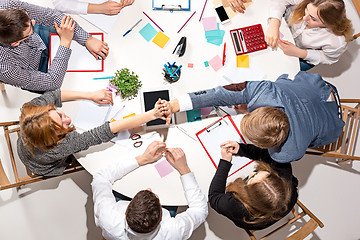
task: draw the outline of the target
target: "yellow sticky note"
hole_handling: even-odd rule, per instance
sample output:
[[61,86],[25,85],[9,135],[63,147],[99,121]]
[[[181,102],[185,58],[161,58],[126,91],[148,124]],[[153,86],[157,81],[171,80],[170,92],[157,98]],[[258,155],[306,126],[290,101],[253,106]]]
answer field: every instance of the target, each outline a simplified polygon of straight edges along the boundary
[[159,31],[155,37],[154,37],[152,41],[156,44],[162,48],[165,46],[169,39],[170,38],[163,33]]
[[248,68],[249,66],[249,55],[238,55],[237,58],[237,67]]
[[123,119],[125,119],[129,117],[132,117],[136,115],[137,114],[134,113],[130,114],[126,116],[123,117]]

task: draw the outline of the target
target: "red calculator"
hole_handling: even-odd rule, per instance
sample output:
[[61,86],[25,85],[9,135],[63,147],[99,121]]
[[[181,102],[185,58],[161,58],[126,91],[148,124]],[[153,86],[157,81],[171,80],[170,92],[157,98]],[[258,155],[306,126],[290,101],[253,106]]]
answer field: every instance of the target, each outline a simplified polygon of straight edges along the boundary
[[231,37],[234,45],[236,55],[240,55],[257,51],[262,50],[267,48],[267,44],[266,44],[263,30],[261,24],[260,24],[249,26],[247,27],[230,30]]

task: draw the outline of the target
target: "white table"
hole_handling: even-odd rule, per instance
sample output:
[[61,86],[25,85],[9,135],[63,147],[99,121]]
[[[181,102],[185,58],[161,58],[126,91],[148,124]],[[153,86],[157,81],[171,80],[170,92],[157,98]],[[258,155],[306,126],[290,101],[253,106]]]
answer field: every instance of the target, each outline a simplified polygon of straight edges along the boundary
[[[191,0],[191,12],[181,12],[155,11],[151,10],[151,1],[135,1],[134,5],[122,12],[117,23],[111,33],[105,36],[105,41],[110,45],[110,53],[105,63],[105,71],[101,73],[68,73],[62,89],[95,90],[107,86],[107,80],[90,80],[94,77],[112,76],[115,70],[126,67],[138,74],[145,88],[161,87],[168,84],[163,80],[162,67],[164,63],[175,61],[183,66],[180,80],[171,85],[172,91],[175,98],[188,92],[213,87],[218,79],[222,76],[230,64],[235,64],[235,54],[231,40],[229,30],[260,23],[266,31],[268,4],[267,0],[257,0],[249,7],[244,15],[239,14],[231,20],[231,24],[219,28],[226,31],[224,39],[227,43],[227,62],[225,67],[216,72],[211,67],[205,68],[204,61],[209,60],[218,54],[221,58],[223,48],[206,42],[202,23],[198,22],[204,1]],[[140,190],[150,187],[159,197],[163,205],[187,205],[178,173],[174,171],[162,179],[151,164],[135,170],[113,185],[115,190],[132,198]],[[183,148],[187,156],[189,166],[195,174],[202,191],[207,195],[210,182],[215,172],[215,168],[198,141],[193,140],[174,127],[167,130],[158,131],[163,135],[167,135],[165,141],[169,147],[179,147]],[[133,147],[124,147],[117,144],[108,143],[92,147],[88,150],[77,154],[78,161],[92,174],[113,161],[125,161],[137,153]],[[294,76],[299,70],[299,63],[297,58],[285,56],[281,50],[275,50],[268,49],[250,54],[250,64],[254,64],[266,73],[265,79],[274,81],[278,76],[284,73]],[[141,12],[144,11],[163,28],[165,34],[171,38],[163,50],[152,42],[146,42],[137,32],[150,21]],[[173,50],[182,36],[186,36],[188,45],[184,56],[179,58],[171,54]],[[215,120],[215,118],[204,121],[183,125],[192,135]],[[208,1],[203,17],[216,16],[212,2]],[[77,21],[89,32],[100,32],[96,28],[78,17]],[[127,107],[133,108],[135,112],[140,112],[140,100],[136,98],[127,103]],[[287,40],[292,40],[291,33],[284,22],[280,29]],[[125,37],[121,36],[140,18],[144,19],[132,32]],[[234,180],[238,175],[246,176],[254,166],[250,165],[228,180]],[[73,104],[64,106],[65,111],[70,113],[73,118],[76,114],[77,109]],[[198,11],[178,35],[177,32],[194,10]],[[187,63],[194,63],[194,69],[187,68]],[[234,120],[238,127],[241,115]],[[144,151],[146,144],[138,150]]]

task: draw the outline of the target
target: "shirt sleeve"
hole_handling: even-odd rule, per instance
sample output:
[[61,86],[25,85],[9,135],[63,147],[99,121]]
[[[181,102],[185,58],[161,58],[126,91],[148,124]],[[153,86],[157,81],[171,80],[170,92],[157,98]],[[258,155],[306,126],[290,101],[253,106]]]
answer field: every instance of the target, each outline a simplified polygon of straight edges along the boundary
[[74,130],[67,135],[65,139],[58,144],[55,148],[48,151],[44,154],[48,154],[54,159],[60,159],[66,157],[70,155],[87,149],[92,146],[100,144],[109,141],[117,135],[112,133],[111,128],[110,130],[109,122],[105,122],[103,125],[82,133],[80,133]]
[[96,225],[110,232],[111,225],[116,226],[117,221],[124,221],[125,218],[118,216],[120,212],[112,210],[115,208],[116,201],[112,193],[112,186],[115,181],[120,179],[133,170],[139,167],[139,166],[135,158],[134,159],[117,161],[115,164],[111,164],[98,172],[93,176],[93,180],[91,184],[93,193],[94,209],[94,213]]
[[[256,80],[251,82],[245,82],[216,87],[211,89],[194,92],[188,94],[189,97],[185,97],[183,96],[178,99],[181,111],[193,109],[197,109],[205,107],[217,106],[221,106],[236,105],[241,104],[248,103],[251,97],[252,88],[248,88],[247,85],[257,85],[258,83]],[[191,105],[188,100],[190,97]]]
[[56,9],[63,13],[78,14],[82,15],[86,15],[87,13],[88,4],[87,2],[83,2],[76,0],[52,0],[53,3],[55,8]]
[[323,46],[322,49],[316,50],[310,49],[306,49],[307,51],[307,56],[303,59],[305,60],[309,63],[314,65],[323,64],[332,64],[337,62],[342,54],[346,51],[347,45],[347,44],[343,38],[342,41],[338,42],[339,43],[330,44]]
[[[9,8],[15,8],[26,11],[31,19],[36,20],[37,24],[38,24],[54,28],[54,22],[56,22],[60,27],[61,21],[64,15],[59,11],[54,9],[42,7],[25,2],[22,2],[18,0],[6,0],[9,4]],[[75,27],[73,40],[77,41],[80,44],[84,46],[86,41],[91,35],[84,30],[76,23]]]
[[302,1],[303,0],[271,0],[270,3],[269,18],[275,18],[281,20],[284,14],[287,7],[288,6],[292,5],[296,5]]
[[191,237],[192,232],[204,222],[208,214],[208,208],[206,198],[204,194],[202,193],[193,173],[192,172],[181,176],[181,179],[185,193],[186,198],[188,202],[189,207],[184,213],[177,214],[173,220],[173,224],[176,228],[178,232],[178,236],[182,236],[182,239],[187,239]]
[[37,106],[45,106],[51,104],[53,104],[57,106],[58,107],[62,107],[61,95],[61,91],[58,89],[59,90],[45,92],[45,93],[40,96],[33,99],[29,102]]

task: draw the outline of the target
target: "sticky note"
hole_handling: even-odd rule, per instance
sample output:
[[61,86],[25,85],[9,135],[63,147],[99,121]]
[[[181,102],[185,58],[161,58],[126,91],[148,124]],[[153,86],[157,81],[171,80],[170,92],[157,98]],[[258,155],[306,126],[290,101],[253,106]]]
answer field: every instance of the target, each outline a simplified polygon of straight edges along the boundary
[[205,17],[207,18],[202,18],[203,23],[204,31],[214,30],[218,29],[216,19],[216,17]]
[[155,37],[152,41],[156,44],[162,48],[165,46],[169,39],[170,38],[163,33],[159,31]]
[[204,62],[205,67],[208,67],[209,66],[209,62],[207,61]]
[[154,166],[158,172],[161,178],[162,178],[167,175],[171,173],[173,170],[172,166],[170,165],[166,159],[162,161],[154,165]]
[[157,31],[152,27],[150,23],[149,23],[144,27],[138,32],[144,37],[144,38],[146,41],[150,41],[157,33]]
[[200,111],[202,116],[208,116],[212,110],[214,108],[212,107],[208,107],[204,108],[201,108]]
[[201,121],[201,110],[199,109],[194,109],[196,110],[192,110],[186,111],[187,119],[188,123],[189,122]]
[[237,67],[240,68],[240,67],[243,68],[249,68],[249,55],[238,55],[237,58]]
[[192,63],[188,63],[188,68],[193,68],[194,65]]
[[210,66],[216,71],[218,71],[222,66],[221,57],[220,59],[219,55],[216,55],[214,58],[209,61]]

